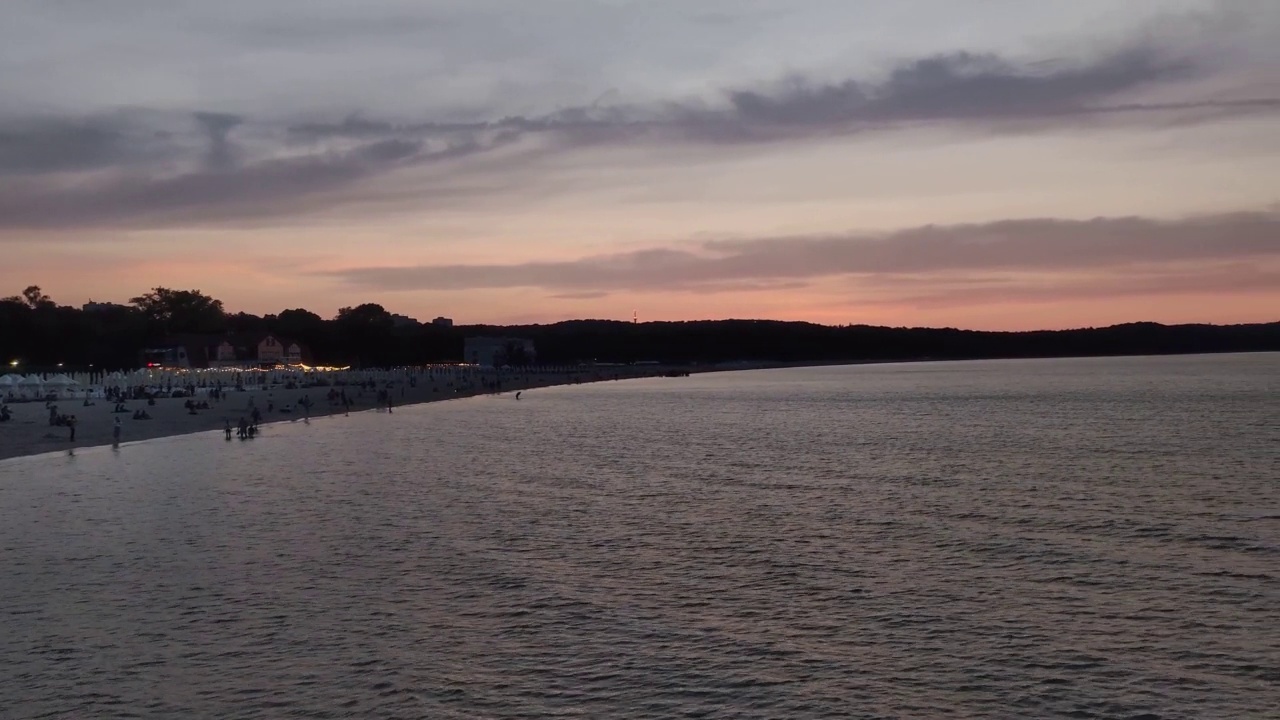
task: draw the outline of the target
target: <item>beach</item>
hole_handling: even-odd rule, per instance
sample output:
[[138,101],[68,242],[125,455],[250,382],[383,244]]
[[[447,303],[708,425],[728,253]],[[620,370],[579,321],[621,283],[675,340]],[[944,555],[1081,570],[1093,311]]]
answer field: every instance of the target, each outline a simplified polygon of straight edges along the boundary
[[[250,419],[254,407],[262,414],[261,423],[287,422],[358,411],[383,410],[387,407],[377,399],[386,382],[377,382],[377,388],[339,387],[289,387],[284,383],[242,390],[226,390],[220,400],[198,392],[195,401],[209,403],[209,409],[191,414],[186,405],[190,398],[156,398],[154,406],[140,399],[125,401],[128,413],[114,413],[115,402],[97,397],[86,407],[82,398],[65,398],[54,402],[59,413],[77,417],[75,442],[70,440],[70,428],[49,424],[49,409],[43,401],[8,404],[13,419],[0,423],[0,460],[83,447],[112,445],[115,418],[121,419],[121,443],[224,429],[229,421],[234,432],[241,418]],[[464,398],[497,392],[485,386],[500,378],[502,393],[507,394],[560,385],[649,377],[664,372],[658,369],[621,366],[567,371],[480,373],[468,378],[408,381],[393,381],[389,390],[393,407]],[[349,410],[326,398],[331,389],[344,390],[351,403]],[[144,409],[151,419],[133,420],[133,410]],[[299,402],[306,396],[312,403],[306,411]]]

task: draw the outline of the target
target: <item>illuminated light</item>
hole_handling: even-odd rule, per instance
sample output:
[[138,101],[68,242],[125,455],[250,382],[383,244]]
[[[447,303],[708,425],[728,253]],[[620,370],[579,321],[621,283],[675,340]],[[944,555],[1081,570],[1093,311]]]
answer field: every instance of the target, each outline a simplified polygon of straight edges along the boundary
[[13,360],[9,363],[11,367],[16,367],[18,366],[20,361],[15,359],[16,360]]

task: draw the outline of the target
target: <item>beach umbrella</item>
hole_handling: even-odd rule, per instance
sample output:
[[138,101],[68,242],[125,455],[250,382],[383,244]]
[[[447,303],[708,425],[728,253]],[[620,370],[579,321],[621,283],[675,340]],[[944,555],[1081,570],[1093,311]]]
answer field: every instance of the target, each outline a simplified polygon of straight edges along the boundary
[[21,379],[17,384],[25,387],[38,386],[42,384],[43,382],[39,375],[33,374]]
[[11,374],[0,376],[0,386],[7,386],[11,387],[20,384],[23,379],[22,375]]

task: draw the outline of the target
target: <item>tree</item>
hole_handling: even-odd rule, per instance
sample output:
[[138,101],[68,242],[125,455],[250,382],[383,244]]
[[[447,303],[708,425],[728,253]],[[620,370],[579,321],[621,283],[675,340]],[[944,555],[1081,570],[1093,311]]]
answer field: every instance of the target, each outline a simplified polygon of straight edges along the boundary
[[196,290],[174,290],[156,286],[150,292],[130,300],[148,319],[162,326],[168,334],[187,333],[207,334],[220,332],[226,327],[226,316],[221,302]]
[[48,307],[53,307],[56,305],[49,296],[44,294],[39,286],[33,285],[23,290],[22,297],[30,308],[34,309]]
[[381,304],[371,303],[366,303],[353,307],[345,307],[340,309],[335,319],[339,324],[351,327],[362,327],[370,329],[391,329],[395,324],[391,314]]
[[394,321],[390,313],[379,304],[367,303],[358,306],[341,308],[333,322],[336,332],[335,337],[347,358],[364,365],[374,366],[394,364],[395,350],[395,339],[393,335]]
[[327,323],[320,316],[304,309],[290,309],[283,311],[276,316],[269,316],[265,319],[275,332],[284,337],[304,342],[314,346],[320,344],[327,332]]
[[258,334],[268,331],[268,324],[265,318],[259,317],[248,313],[241,312],[227,315],[225,325],[228,332],[242,334]]

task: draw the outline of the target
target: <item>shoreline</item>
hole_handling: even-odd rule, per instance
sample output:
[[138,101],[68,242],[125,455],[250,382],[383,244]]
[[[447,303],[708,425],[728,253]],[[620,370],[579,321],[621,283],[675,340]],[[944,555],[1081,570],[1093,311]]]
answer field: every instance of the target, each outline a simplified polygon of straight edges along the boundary
[[[670,370],[691,375],[714,373],[822,367],[1000,360],[1100,359],[1127,357],[1165,357],[1231,354],[1270,354],[1261,351],[1238,353],[1165,353],[1153,355],[1096,355],[1019,358],[878,359],[870,360],[771,362],[752,361],[701,366],[602,366],[590,372],[504,373],[502,392],[489,390],[473,383],[466,387],[393,387],[394,408],[570,385],[662,377]],[[41,456],[66,450],[113,446],[111,401],[97,400],[93,406],[83,407],[80,400],[59,400],[60,411],[78,416],[77,440],[70,443],[68,427],[49,426],[44,402],[12,404],[13,420],[0,424],[0,469],[10,460]],[[327,387],[300,388],[293,390],[276,387],[232,393],[224,400],[193,416],[186,412],[183,398],[159,398],[154,406],[146,406],[144,401],[129,401],[130,409],[145,407],[154,419],[133,422],[128,415],[121,415],[124,430],[119,445],[206,432],[223,431],[226,419],[235,427],[240,416],[248,414],[247,398],[263,399],[270,397],[283,405],[296,405],[300,396],[323,396]],[[343,407],[316,402],[309,414],[264,414],[261,425],[325,418],[347,413]],[[367,391],[352,398],[351,413],[379,410],[375,391]]]
[[[121,417],[123,431],[119,442],[121,446],[138,442],[199,433],[223,431],[228,420],[234,431],[241,416],[248,417],[250,399],[263,414],[260,426],[345,415],[349,411],[340,405],[332,405],[323,400],[330,387],[290,388],[276,387],[228,393],[221,402],[210,401],[210,409],[190,415],[184,405],[186,398],[157,398],[153,407],[138,399],[124,403],[130,410],[145,409],[153,419],[133,420],[131,414],[114,414],[112,401],[97,399],[92,406],[83,406],[83,399],[64,399],[57,402],[59,412],[77,416],[76,441],[71,442],[69,428],[49,425],[45,402],[11,403],[12,420],[0,424],[0,468],[6,461],[70,450],[114,446],[112,431],[114,417]],[[639,371],[632,367],[616,367],[607,372],[503,374],[501,392],[473,383],[460,387],[424,382],[412,388],[403,383],[391,388],[393,408],[572,385],[660,377],[667,368],[649,368]],[[349,413],[374,411],[386,406],[377,401],[377,390],[359,390],[350,386],[345,388],[352,401]],[[310,412],[282,413],[279,408],[287,405],[296,408],[303,395],[314,400]],[[267,412],[267,399],[278,405],[275,412]]]

